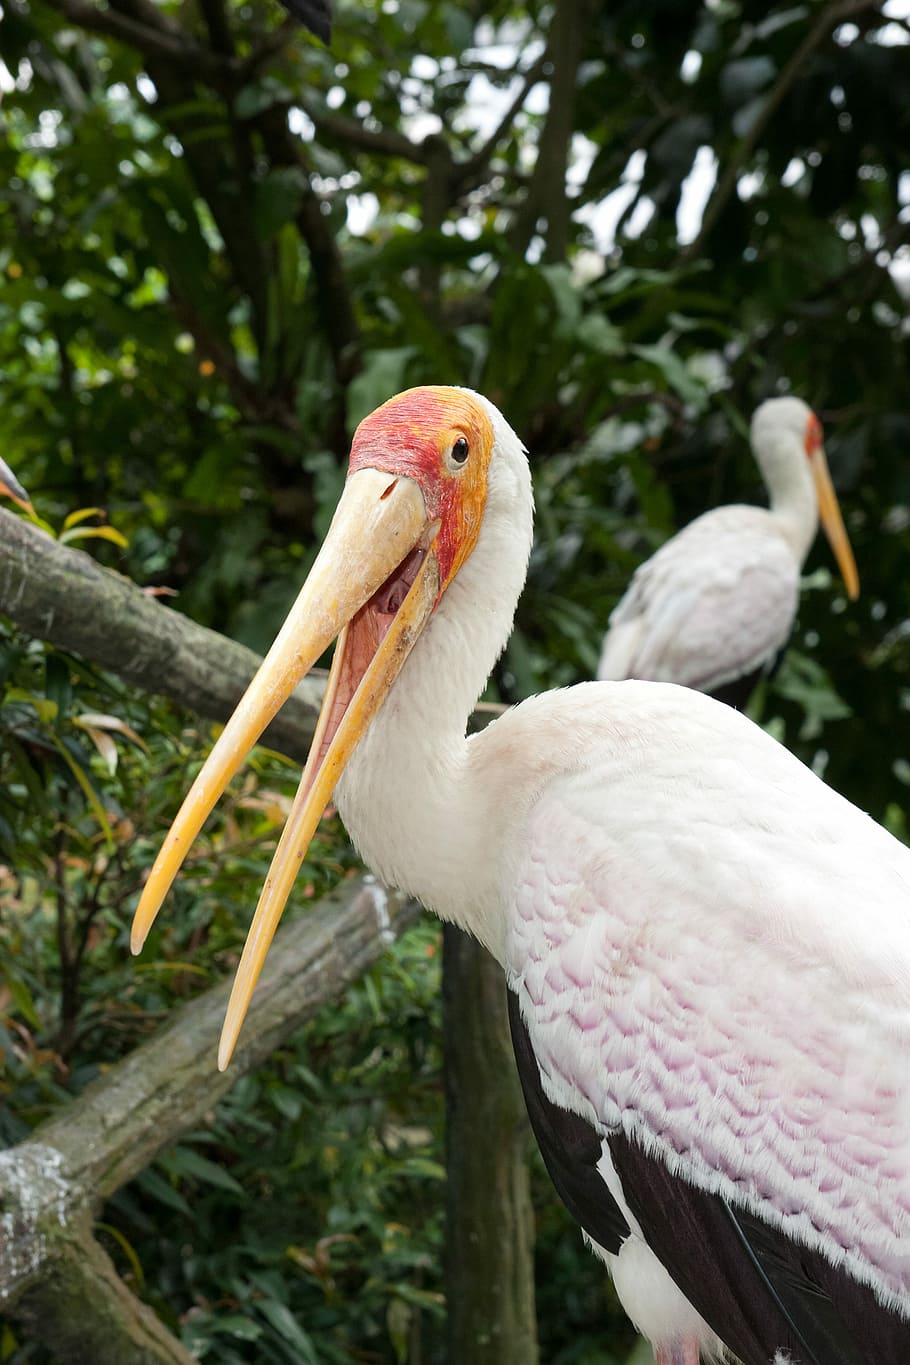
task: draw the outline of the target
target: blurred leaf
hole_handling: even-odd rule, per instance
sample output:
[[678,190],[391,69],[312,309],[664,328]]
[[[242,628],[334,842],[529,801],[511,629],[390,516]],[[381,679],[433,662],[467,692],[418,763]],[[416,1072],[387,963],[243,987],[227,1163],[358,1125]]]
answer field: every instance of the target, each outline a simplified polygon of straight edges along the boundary
[[192,1148],[185,1146],[177,1146],[159,1159],[159,1163],[169,1174],[198,1180],[235,1194],[244,1195],[243,1187],[221,1166],[207,1159]]
[[60,543],[70,543],[78,540],[93,539],[99,539],[109,541],[125,549],[128,547],[128,542],[121,532],[110,526],[103,526],[99,527],[82,527],[69,531],[65,531],[59,536]]

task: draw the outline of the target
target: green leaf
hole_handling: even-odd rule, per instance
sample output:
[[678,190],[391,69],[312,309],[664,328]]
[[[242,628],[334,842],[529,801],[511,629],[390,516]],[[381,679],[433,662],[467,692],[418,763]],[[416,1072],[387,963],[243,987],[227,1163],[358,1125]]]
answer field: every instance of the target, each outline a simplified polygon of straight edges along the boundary
[[160,1164],[171,1174],[200,1181],[241,1196],[245,1197],[245,1192],[242,1186],[222,1167],[204,1157],[194,1149],[186,1146],[180,1146],[160,1158]]
[[33,708],[43,724],[51,724],[57,717],[59,709],[57,702],[33,694],[20,687],[9,687],[5,694],[5,703],[21,703],[26,704]]
[[298,1322],[288,1307],[275,1299],[264,1298],[257,1301],[255,1307],[270,1324],[299,1354],[299,1360],[306,1365],[319,1365],[319,1359],[311,1339]]
[[670,386],[684,399],[702,406],[707,396],[704,386],[694,379],[679,356],[665,344],[631,346],[630,350],[656,368]]
[[276,168],[266,177],[257,183],[255,191],[254,211],[257,230],[261,238],[267,240],[276,234],[281,227],[295,217],[304,194],[309,191],[309,180],[302,167],[290,166]]
[[69,768],[90,806],[110,848],[114,846],[113,835],[101,800],[84,768],[70,750],[71,746],[67,741],[54,734],[53,743]]
[[23,1016],[32,1028],[40,1031],[41,1023],[33,997],[26,984],[20,977],[7,973],[3,978],[18,1012]]
[[191,1218],[192,1211],[184,1196],[157,1172],[149,1167],[137,1177],[137,1184],[156,1200]]
[[259,81],[242,88],[234,102],[234,113],[239,120],[251,119],[264,112],[277,103],[291,103],[290,95],[285,86],[272,77],[266,77]]
[[263,1334],[263,1328],[249,1317],[236,1314],[231,1314],[224,1316],[219,1314],[215,1322],[215,1326],[218,1332],[230,1335],[241,1340],[252,1341],[259,1340]]

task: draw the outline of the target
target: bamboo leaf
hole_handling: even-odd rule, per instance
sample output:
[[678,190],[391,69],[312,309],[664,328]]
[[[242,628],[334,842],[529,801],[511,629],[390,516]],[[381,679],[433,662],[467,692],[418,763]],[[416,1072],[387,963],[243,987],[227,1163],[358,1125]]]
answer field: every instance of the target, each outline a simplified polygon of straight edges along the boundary
[[128,547],[129,541],[117,530],[111,526],[102,526],[98,527],[79,528],[69,531],[64,531],[59,538],[61,543],[71,543],[78,540],[93,539],[101,539],[109,541],[124,549]]
[[71,754],[65,742],[53,734],[53,743],[71,771],[91,808],[110,848],[114,847],[113,834],[102,803],[86,772]]
[[63,523],[63,531],[66,531],[91,517],[95,517],[104,518],[106,514],[103,508],[99,507],[87,507],[79,509],[68,514]]

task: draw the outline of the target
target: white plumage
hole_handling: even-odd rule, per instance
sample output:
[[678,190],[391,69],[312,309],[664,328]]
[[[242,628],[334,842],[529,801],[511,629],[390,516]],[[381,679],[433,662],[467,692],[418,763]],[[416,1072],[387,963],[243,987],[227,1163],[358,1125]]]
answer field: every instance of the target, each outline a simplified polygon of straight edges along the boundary
[[[337,802],[354,842],[373,871],[479,937],[501,962],[509,988],[513,1035],[531,1120],[558,1190],[615,1272],[619,1295],[665,1365],[694,1365],[726,1344],[748,1365],[900,1365],[910,1353],[910,853],[744,717],[683,687],[639,682],[591,683],[525,701],[475,737],[464,735],[470,711],[508,635],[531,544],[531,481],[521,445],[492,404],[462,390],[412,390],[376,412],[355,437],[350,481],[323,550],[286,629],[190,794],[149,880],[133,933],[138,948],[198,825],[250,742],[322,647],[325,623],[308,639],[298,623],[326,599],[327,570],[364,547],[346,509],[370,510],[369,554],[381,555],[398,536],[397,569],[325,609],[350,622],[339,643],[321,728],[248,941],[226,1027],[229,1050],[293,876],[340,764]],[[464,476],[454,429],[468,432],[476,468]],[[390,678],[381,653],[390,640],[398,653]],[[462,562],[456,548],[477,536]],[[356,738],[344,737],[356,711]]]
[[810,408],[796,397],[770,399],[757,409],[752,420],[752,447],[770,493],[769,509],[735,504],[704,513],[668,541],[636,571],[627,590],[611,615],[596,676],[602,680],[632,678],[674,682],[709,693],[768,668],[789,639],[798,607],[800,569],[817,534],[820,495],[825,522],[852,596],[856,594],[856,570],[830,488],[821,442],[821,428]]

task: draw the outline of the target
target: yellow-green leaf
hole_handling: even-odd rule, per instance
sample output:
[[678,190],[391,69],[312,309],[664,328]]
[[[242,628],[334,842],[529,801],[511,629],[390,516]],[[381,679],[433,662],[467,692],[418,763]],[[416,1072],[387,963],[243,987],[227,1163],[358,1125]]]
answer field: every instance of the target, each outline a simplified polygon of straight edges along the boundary
[[117,1242],[130,1264],[137,1286],[141,1290],[144,1286],[144,1275],[138,1255],[132,1245],[120,1230],[114,1226],[103,1222],[95,1223],[96,1230],[102,1230]]
[[69,531],[64,531],[59,538],[61,543],[69,543],[74,541],[94,538],[108,540],[123,548],[128,547],[128,542],[121,532],[110,526],[79,528]]
[[69,767],[88,802],[105,837],[108,846],[114,848],[114,838],[102,804],[97,795],[86,773],[73,757],[56,734],[53,738],[55,746]]
[[38,697],[24,689],[15,687],[7,689],[4,697],[5,703],[16,702],[31,705],[43,723],[51,723],[57,716],[59,707],[56,702],[45,698]]
[[106,515],[103,508],[97,507],[88,507],[79,509],[68,514],[63,523],[63,530],[65,531],[71,527],[77,525],[90,517],[96,516],[102,518]]

